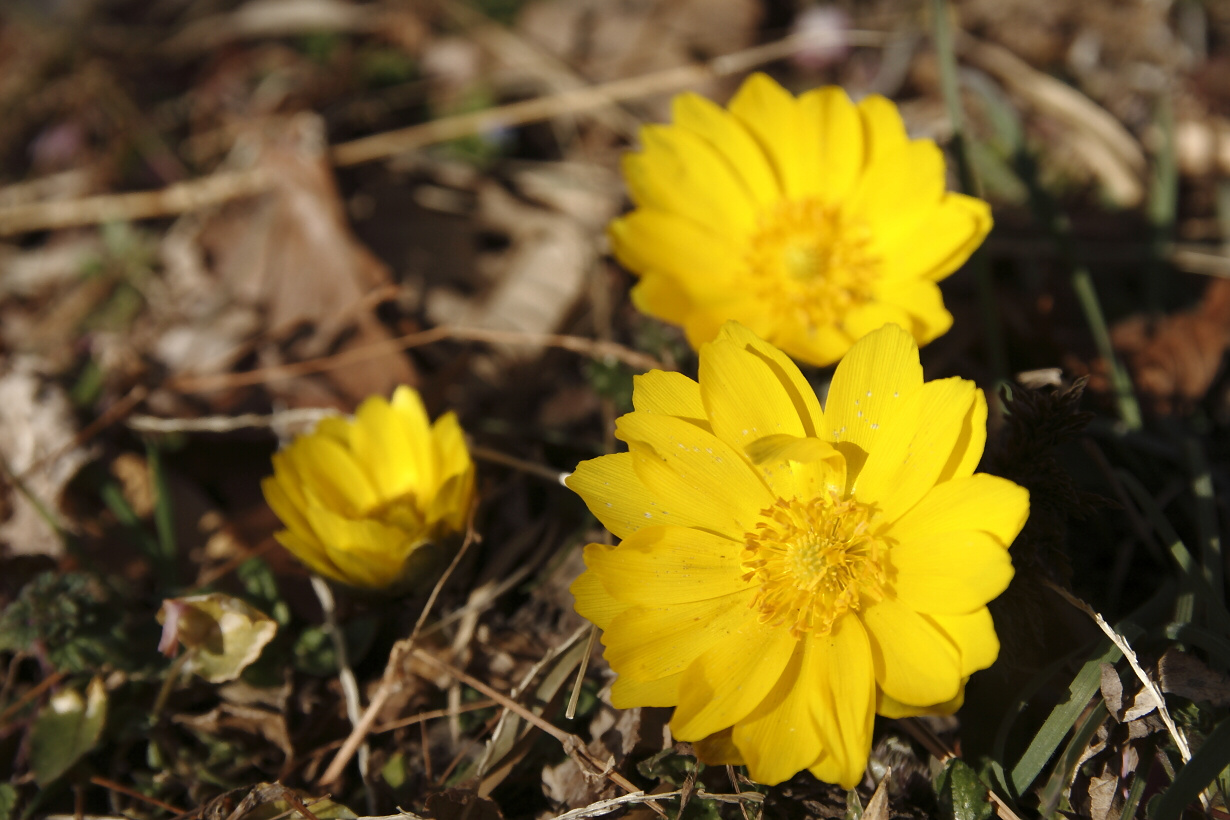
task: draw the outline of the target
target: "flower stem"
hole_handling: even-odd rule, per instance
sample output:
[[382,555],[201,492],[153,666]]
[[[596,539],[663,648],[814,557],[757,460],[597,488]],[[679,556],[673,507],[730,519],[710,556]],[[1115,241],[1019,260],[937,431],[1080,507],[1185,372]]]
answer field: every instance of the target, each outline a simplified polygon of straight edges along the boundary
[[[339,682],[342,688],[348,716],[352,725],[358,725],[363,718],[363,711],[357,681],[349,661],[345,637],[336,617],[336,607],[332,591],[327,582],[316,574],[311,574],[312,587],[321,604],[327,630],[333,643],[337,662]],[[367,797],[369,814],[376,814],[376,797],[369,769],[370,747],[365,739],[358,748],[357,760]]]

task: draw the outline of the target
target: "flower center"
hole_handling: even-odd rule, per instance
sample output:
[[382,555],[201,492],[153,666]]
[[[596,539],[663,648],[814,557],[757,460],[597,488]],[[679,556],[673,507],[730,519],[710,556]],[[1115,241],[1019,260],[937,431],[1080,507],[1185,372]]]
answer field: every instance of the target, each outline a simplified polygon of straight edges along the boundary
[[864,221],[843,215],[840,210],[813,199],[783,202],[762,217],[760,229],[752,238],[748,261],[759,296],[777,307],[779,311],[796,314],[803,323],[814,327],[836,325],[851,308],[871,300],[871,287],[878,275],[879,259],[871,251],[871,230]]
[[874,507],[832,494],[805,501],[780,499],[761,513],[764,518],[755,531],[745,534],[746,544],[741,557],[744,580],[759,580],[760,586],[752,605],[760,609],[762,623],[789,623],[796,636],[809,631],[827,635],[837,618],[851,610],[858,610],[864,596],[877,600],[883,598],[886,574],[887,541],[873,534],[879,515]]

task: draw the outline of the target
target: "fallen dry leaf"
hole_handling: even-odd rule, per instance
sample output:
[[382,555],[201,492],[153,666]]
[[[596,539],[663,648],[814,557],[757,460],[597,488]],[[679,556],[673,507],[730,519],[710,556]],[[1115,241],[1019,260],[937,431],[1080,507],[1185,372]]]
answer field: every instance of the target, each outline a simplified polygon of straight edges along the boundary
[[64,553],[64,544],[43,513],[59,518],[59,501],[65,486],[90,457],[86,449],[74,445],[76,430],[72,408],[65,390],[39,375],[41,367],[38,361],[24,357],[12,357],[0,377],[0,455],[7,470],[20,478],[26,490],[45,510],[41,512],[30,498],[16,489],[10,480],[4,480],[3,491],[12,510],[11,516],[0,524],[0,545],[14,555],[43,554],[59,557]]
[[1159,413],[1168,414],[1182,411],[1203,398],[1220,370],[1223,356],[1230,343],[1230,280],[1213,279],[1209,284],[1199,305],[1194,309],[1154,319],[1146,316],[1134,316],[1117,323],[1110,332],[1115,348],[1124,355],[1138,391]]

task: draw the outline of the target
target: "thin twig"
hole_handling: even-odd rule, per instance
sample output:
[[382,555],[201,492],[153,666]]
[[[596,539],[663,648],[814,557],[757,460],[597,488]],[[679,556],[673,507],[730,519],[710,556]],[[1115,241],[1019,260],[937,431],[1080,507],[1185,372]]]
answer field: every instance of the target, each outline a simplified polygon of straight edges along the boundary
[[[321,605],[325,621],[325,627],[333,643],[338,669],[338,678],[342,688],[348,717],[353,727],[357,726],[364,716],[357,680],[351,666],[345,636],[337,619],[335,601],[331,589],[323,578],[313,572],[310,578],[312,587]],[[369,812],[374,813],[376,805],[376,794],[369,767],[370,747],[365,737],[357,749],[357,760],[361,777],[365,787]]]
[[1157,709],[1185,764],[1191,759],[1191,751],[1186,739],[1179,731],[1170,714],[1160,690],[1140,664],[1138,658],[1125,637],[1120,634],[1095,610],[1088,604],[1052,582],[1046,581],[1047,586],[1069,603],[1089,616],[1124,655],[1137,677],[1156,702]]
[[158,807],[176,814],[183,814],[184,810],[174,805],[144,794],[109,779],[95,775],[90,777],[90,783],[95,785],[126,796]]
[[209,176],[175,184],[159,190],[94,196],[73,200],[29,203],[0,209],[0,236],[120,221],[126,221],[173,216],[221,204],[234,199],[251,196],[269,190],[273,184],[273,179],[266,168],[255,168],[241,171],[219,172]]
[[[448,140],[548,119],[567,114],[572,115],[604,109],[622,102],[674,91],[696,85],[706,80],[743,72],[755,66],[792,55],[816,39],[829,36],[823,32],[805,32],[794,34],[773,42],[718,57],[706,63],[683,66],[593,86],[578,88],[485,110],[445,118],[361,138],[334,146],[331,154],[335,166],[348,166],[384,158]],[[883,46],[889,36],[880,32],[852,31],[845,34],[854,45]]]
[[162,418],[146,415],[132,415],[126,425],[136,432],[170,433],[189,432],[203,432],[222,433],[251,428],[265,428],[283,425],[309,425],[317,423],[325,417],[339,415],[336,410],[325,408],[294,408],[270,414],[242,414],[234,416],[217,416],[193,418]]
[[388,354],[446,340],[483,342],[487,343],[561,348],[597,359],[614,359],[634,368],[644,370],[674,370],[650,355],[617,344],[597,342],[583,337],[554,334],[527,333],[447,326],[436,328],[362,346],[338,354],[289,364],[267,367],[244,372],[177,376],[168,381],[167,387],[185,393],[201,393],[266,383],[329,371]]
[[472,456],[478,459],[500,464],[544,479],[554,484],[563,485],[565,480],[572,473],[559,471],[548,467],[511,456],[496,450],[479,445],[470,444],[469,449]]
[[26,705],[38,697],[48,689],[55,685],[65,677],[67,673],[64,669],[49,675],[23,694],[0,714],[0,726],[5,725],[9,719]]

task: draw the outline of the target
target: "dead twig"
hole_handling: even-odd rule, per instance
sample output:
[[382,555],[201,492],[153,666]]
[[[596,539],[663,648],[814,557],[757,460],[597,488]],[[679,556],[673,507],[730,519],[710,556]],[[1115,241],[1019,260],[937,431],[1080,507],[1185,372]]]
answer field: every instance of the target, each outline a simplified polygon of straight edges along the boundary
[[[349,166],[380,159],[433,144],[490,130],[605,109],[618,103],[690,87],[707,80],[739,73],[764,63],[789,56],[825,34],[805,31],[776,41],[718,57],[705,63],[688,65],[653,73],[575,89],[494,108],[439,119],[342,143],[332,148],[332,159],[336,166]],[[889,36],[880,32],[853,31],[846,33],[854,45],[882,46]]]
[[644,370],[656,369],[669,370],[673,369],[651,356],[614,343],[605,343],[581,337],[556,334],[527,333],[449,326],[443,326],[355,348],[341,353],[296,363],[266,367],[240,373],[223,373],[174,377],[166,383],[167,387],[183,393],[202,393],[260,384],[324,372],[388,354],[446,340],[470,341],[500,344],[540,346],[561,348],[599,359],[611,358],[632,367]]
[[0,209],[0,236],[120,221],[128,221],[173,216],[222,204],[234,199],[256,195],[270,189],[274,180],[263,167],[239,171],[218,172],[210,176],[174,184],[160,190],[95,196],[72,200],[23,204]]

